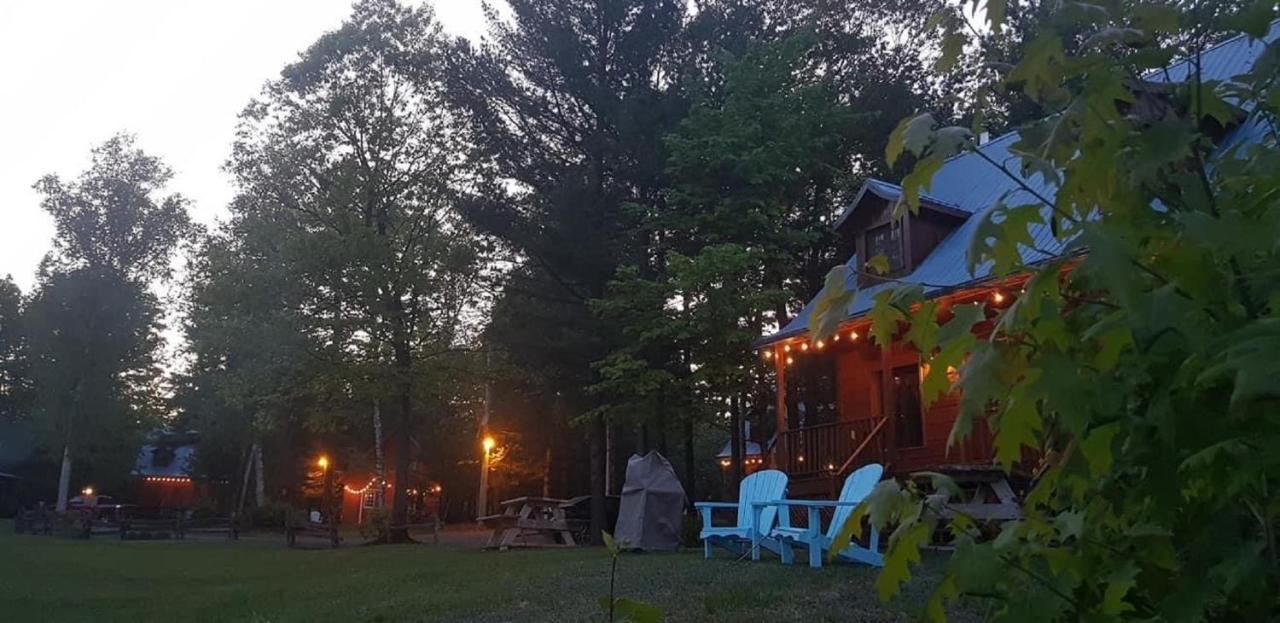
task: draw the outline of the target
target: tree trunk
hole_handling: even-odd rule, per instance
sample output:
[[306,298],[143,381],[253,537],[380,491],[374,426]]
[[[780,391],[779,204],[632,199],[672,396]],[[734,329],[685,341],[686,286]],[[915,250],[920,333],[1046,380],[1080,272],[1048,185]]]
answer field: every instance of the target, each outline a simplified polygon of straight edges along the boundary
[[616,428],[610,423],[605,423],[605,448],[604,463],[606,467],[604,474],[605,480],[604,491],[606,495],[613,495],[616,491]]
[[255,497],[257,506],[262,507],[266,505],[265,483],[262,445],[260,441],[254,444],[253,454],[254,458],[255,486]]
[[736,492],[743,477],[743,457],[742,420],[739,396],[735,394],[731,399],[731,457],[732,491]]
[[[412,541],[404,527],[408,524],[408,496],[407,491],[411,478],[410,473],[411,459],[411,424],[412,420],[411,389],[410,383],[406,380],[402,382],[399,390],[400,414],[396,434],[396,471],[394,480],[392,514],[392,525],[397,527],[390,532],[391,542],[403,543]],[[404,374],[409,374],[405,369]]]
[[591,494],[590,533],[589,537],[592,543],[601,543],[601,533],[607,529],[606,525],[605,494],[605,472],[607,468],[604,455],[605,449],[606,427],[602,418],[598,416],[592,420],[590,432],[590,484]]
[[67,510],[72,464],[70,452],[70,444],[65,444],[62,456],[59,479],[56,506],[56,512],[59,514],[65,514]]
[[252,443],[246,453],[242,480],[242,484],[236,506],[236,511],[237,515],[242,514],[247,500],[250,477],[253,467],[253,461],[256,447],[256,443]]
[[[385,480],[385,461],[383,445],[383,428],[379,402],[375,399],[373,403],[372,416],[375,447],[375,471],[374,494],[374,507],[381,508],[385,506],[385,488],[383,484]],[[359,503],[363,507],[363,498]]]
[[684,486],[686,495],[690,503],[697,501],[696,486],[696,471],[694,445],[694,423],[692,417],[686,417],[684,424],[684,438],[685,478]]
[[545,451],[545,456],[542,483],[542,497],[550,498],[552,459],[552,450],[549,444]]
[[667,406],[666,401],[665,388],[660,391],[658,412],[655,424],[656,444],[656,450],[666,458],[668,455],[667,435],[666,431],[667,423],[666,410]]

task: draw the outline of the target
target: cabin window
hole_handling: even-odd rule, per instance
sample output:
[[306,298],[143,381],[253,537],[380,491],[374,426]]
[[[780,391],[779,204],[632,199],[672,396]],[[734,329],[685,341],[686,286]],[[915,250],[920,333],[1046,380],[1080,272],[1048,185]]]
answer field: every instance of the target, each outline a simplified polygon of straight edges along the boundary
[[868,260],[879,255],[883,255],[888,259],[889,274],[897,274],[905,268],[905,257],[903,241],[903,227],[891,223],[868,229],[866,236],[866,252]]

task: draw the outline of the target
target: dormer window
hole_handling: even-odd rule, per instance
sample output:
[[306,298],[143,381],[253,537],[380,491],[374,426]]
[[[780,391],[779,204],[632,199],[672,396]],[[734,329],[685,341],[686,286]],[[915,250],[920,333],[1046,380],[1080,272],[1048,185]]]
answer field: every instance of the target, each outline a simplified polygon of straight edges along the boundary
[[[900,196],[900,190],[897,186],[876,180],[868,180],[853,202],[848,206],[837,220],[835,227],[843,239],[843,251],[856,256],[861,263],[863,272],[859,279],[859,285],[866,286],[882,281],[883,277],[897,278],[915,271],[939,243],[964,222],[969,214],[931,196],[921,195],[921,209],[916,213],[910,213],[896,219],[894,207]],[[866,269],[866,263],[877,256],[882,256],[887,260],[888,272],[882,277]]]
[[867,230],[865,244],[867,260],[882,255],[888,260],[888,275],[897,275],[906,268],[906,264],[903,240],[903,229],[898,223],[887,223]]

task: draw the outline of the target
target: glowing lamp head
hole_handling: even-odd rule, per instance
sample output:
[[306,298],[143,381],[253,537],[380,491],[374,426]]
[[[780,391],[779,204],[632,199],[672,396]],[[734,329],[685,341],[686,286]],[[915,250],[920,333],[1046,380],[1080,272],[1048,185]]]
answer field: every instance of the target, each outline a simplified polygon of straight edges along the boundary
[[800,347],[802,351],[806,351],[810,348],[808,342],[802,342]]
[[317,466],[323,469],[327,469],[329,465],[329,461],[327,457],[322,455],[317,460]]
[[825,342],[822,340],[818,340],[815,345],[817,349],[823,349],[825,346]]
[[94,488],[89,486],[82,489],[81,494],[85,496],[90,496],[94,494]]
[[485,452],[491,452],[496,445],[495,439],[491,436],[487,436],[482,440],[482,445]]
[[850,340],[856,340],[859,338],[859,334],[855,331],[851,331],[849,335]]
[[999,304],[1003,303],[1005,300],[1005,295],[1001,292],[997,291],[992,295],[992,299],[994,303]]

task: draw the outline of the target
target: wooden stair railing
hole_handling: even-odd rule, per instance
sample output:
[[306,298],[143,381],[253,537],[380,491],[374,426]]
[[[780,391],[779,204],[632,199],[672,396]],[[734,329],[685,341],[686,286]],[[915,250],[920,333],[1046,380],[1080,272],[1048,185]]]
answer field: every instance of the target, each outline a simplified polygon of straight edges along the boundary
[[886,425],[889,418],[882,416],[872,429],[853,451],[841,466],[831,474],[832,495],[833,499],[843,485],[841,478],[847,473],[871,443],[879,437],[881,432]]

